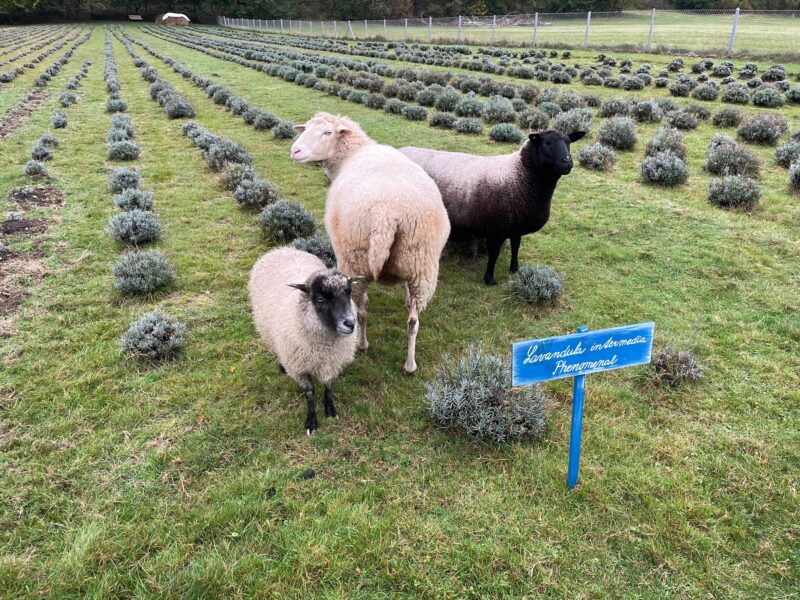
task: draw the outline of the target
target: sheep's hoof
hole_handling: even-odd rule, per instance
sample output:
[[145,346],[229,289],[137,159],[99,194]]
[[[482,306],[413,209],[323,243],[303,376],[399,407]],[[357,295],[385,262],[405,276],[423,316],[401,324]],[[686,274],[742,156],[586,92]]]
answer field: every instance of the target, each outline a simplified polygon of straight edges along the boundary
[[404,366],[404,371],[408,374],[412,374],[416,372],[417,368],[417,366],[415,362],[410,364],[406,363]]
[[311,437],[313,433],[311,429],[307,429],[306,432],[308,437]]
[[493,286],[497,285],[497,283],[493,276],[490,278],[485,278],[485,284],[488,286]]

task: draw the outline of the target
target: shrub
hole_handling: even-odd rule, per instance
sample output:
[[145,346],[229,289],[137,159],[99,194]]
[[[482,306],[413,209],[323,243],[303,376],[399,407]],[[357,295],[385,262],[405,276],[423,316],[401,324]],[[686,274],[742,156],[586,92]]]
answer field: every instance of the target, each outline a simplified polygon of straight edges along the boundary
[[309,237],[316,231],[316,224],[312,215],[302,206],[284,200],[280,200],[266,207],[262,212],[259,218],[259,223],[268,239],[275,243],[287,243],[299,237]]
[[254,178],[242,178],[233,192],[233,197],[240,206],[251,207],[263,207],[273,203],[279,198],[279,189],[268,181],[260,178],[256,175]]
[[426,385],[426,397],[434,417],[440,422],[459,427],[469,435],[488,438],[498,442],[538,437],[544,434],[546,399],[539,386],[535,385],[512,388],[510,363],[507,358],[490,354],[476,345],[470,345],[462,359],[446,356],[439,367],[433,380]]
[[119,261],[113,265],[114,288],[122,294],[150,294],[161,288],[168,286],[174,281],[174,270],[161,252],[139,251],[141,252],[129,252],[123,255]]
[[725,103],[738,104],[748,104],[750,100],[750,95],[746,86],[738,83],[733,83],[726,86],[725,87],[720,100]]
[[680,132],[676,128],[663,127],[656,131],[652,140],[647,144],[646,151],[646,155],[653,156],[660,152],[669,150],[682,160],[686,161],[687,150]]
[[708,187],[708,197],[710,202],[722,208],[751,209],[756,205],[762,195],[761,186],[755,181],[747,177],[736,175],[729,175],[722,178],[716,178],[711,180]]
[[140,153],[140,149],[134,142],[127,140],[109,142],[107,150],[107,155],[110,160],[129,161],[138,159]]
[[628,77],[622,80],[621,85],[622,88],[629,91],[636,91],[644,89],[645,85],[645,81],[641,78],[637,76],[632,77]]
[[785,102],[783,95],[775,89],[767,86],[761,86],[753,93],[752,100],[754,105],[762,107],[773,108],[783,106]]
[[263,131],[270,130],[278,124],[280,120],[277,116],[273,114],[268,112],[264,113],[262,112],[254,119],[253,125],[256,130]]
[[46,133],[39,137],[38,144],[50,148],[56,148],[59,146],[59,142],[56,137],[49,133]]
[[424,107],[420,106],[407,105],[403,108],[401,112],[402,116],[409,120],[414,121],[422,121],[427,119],[427,111]]
[[519,115],[519,123],[521,128],[536,131],[546,130],[548,128],[550,121],[550,117],[543,111],[536,109],[530,109],[521,112]]
[[452,87],[448,86],[443,91],[436,100],[434,106],[437,110],[442,111],[452,112],[461,98],[459,92]]
[[126,101],[120,98],[109,98],[106,103],[106,108],[107,112],[114,113],[124,112],[127,111],[128,106]]
[[405,103],[396,98],[391,98],[384,104],[384,111],[390,114],[400,115],[402,111],[408,104]]
[[456,105],[454,110],[456,115],[463,117],[480,117],[483,113],[484,108],[484,103],[475,97],[474,93],[469,93],[462,98]]
[[388,100],[381,94],[371,94],[365,99],[364,103],[368,108],[377,109],[382,109]]
[[456,120],[456,116],[451,113],[445,112],[435,112],[432,116],[429,122],[431,126],[437,127],[441,127],[449,129],[452,128]]
[[245,180],[256,180],[259,176],[257,172],[252,166],[238,163],[229,163],[223,168],[220,179],[223,187],[226,190],[232,192]]
[[785,96],[786,100],[792,103],[800,103],[800,88],[791,88],[785,92]]
[[116,168],[109,174],[108,181],[109,187],[113,193],[121,193],[126,189],[139,187],[141,179],[139,172],[133,169],[122,167]]
[[742,122],[743,114],[740,110],[732,108],[722,108],[714,114],[712,121],[713,124],[718,127],[736,127]]
[[561,106],[554,102],[546,101],[538,104],[538,109],[546,114],[551,118],[562,112]]
[[115,113],[111,118],[111,129],[120,131],[124,133],[127,139],[134,139],[134,133],[130,118],[128,115],[120,113]]
[[483,111],[483,119],[489,123],[510,123],[516,121],[516,113],[514,109],[513,104],[510,100],[502,96],[494,95],[485,103]]
[[53,154],[52,150],[48,147],[38,142],[36,143],[30,151],[30,155],[32,159],[39,161],[48,161],[52,159]]
[[692,89],[692,85],[684,80],[682,81],[676,81],[668,86],[669,91],[672,96],[681,97],[687,97]]
[[499,142],[512,142],[517,143],[521,141],[524,136],[523,132],[512,123],[501,123],[492,127],[488,135],[491,140]]
[[788,168],[791,164],[800,160],[800,142],[796,141],[791,141],[778,147],[775,152],[775,158],[777,163],[781,166]]
[[604,101],[601,105],[599,111],[599,115],[605,118],[620,115],[624,116],[629,114],[631,107],[631,103],[626,99],[618,98],[615,98]]
[[694,89],[691,94],[691,97],[698,100],[707,101],[712,101],[716,99],[719,93],[719,90],[716,84],[710,82],[701,85]]
[[617,160],[617,156],[613,149],[607,147],[598,143],[584,145],[578,153],[577,156],[579,162],[584,168],[608,172],[613,171]]
[[776,65],[766,70],[762,75],[761,80],[767,82],[772,82],[781,81],[786,79],[786,71],[784,65]]
[[688,177],[688,168],[683,160],[670,150],[665,150],[655,153],[654,155],[645,157],[641,164],[641,175],[645,182],[665,186],[674,186],[684,183]]
[[657,102],[651,101],[641,101],[632,105],[630,113],[637,122],[655,123],[660,122],[664,115],[663,111]]
[[454,130],[460,133],[471,134],[480,134],[483,130],[483,125],[479,119],[471,118],[459,118],[454,122],[453,127]]
[[549,79],[552,83],[561,84],[569,84],[572,82],[572,78],[568,72],[564,71],[556,71],[551,73]]
[[209,147],[204,156],[210,168],[215,171],[221,171],[228,163],[251,164],[252,160],[246,149],[237,143],[226,139],[218,139]]
[[160,221],[157,215],[153,212],[134,209],[130,211],[123,211],[110,218],[108,226],[110,235],[117,240],[125,244],[135,246],[160,239],[161,230]]
[[618,150],[631,150],[636,144],[638,139],[636,131],[636,126],[634,121],[628,117],[622,116],[614,116],[603,121],[600,126],[598,134],[598,141],[605,145]]
[[752,116],[746,119],[739,127],[737,132],[740,137],[746,141],[754,143],[770,145],[775,144],[782,134],[788,130],[788,125],[786,120],[782,115],[761,113]]
[[725,140],[715,136],[710,146],[708,159],[704,168],[711,173],[719,175],[738,175],[748,177],[758,176],[760,169],[760,159],[746,147],[729,138]]
[[134,188],[129,188],[114,196],[113,201],[118,207],[124,211],[128,211],[136,209],[144,211],[152,211],[154,203],[154,193],[151,191],[147,191]]
[[525,265],[519,269],[518,273],[512,277],[509,283],[512,291],[517,298],[525,302],[536,304],[550,302],[559,297],[563,291],[563,278],[551,267],[547,265]]
[[298,134],[298,132],[294,130],[294,125],[291,121],[281,120],[271,129],[275,139],[282,140],[290,140],[295,138]]
[[53,116],[51,120],[52,126],[56,129],[62,129],[67,127],[68,123],[67,117],[62,112],[56,111]]
[[193,118],[196,114],[194,108],[185,98],[177,94],[173,94],[163,106],[164,111],[167,117],[171,119],[182,118]]
[[261,113],[260,109],[255,108],[251,107],[241,115],[244,122],[249,125],[254,125],[256,119]]
[[146,313],[131,325],[121,338],[121,350],[130,357],[160,361],[174,357],[180,353],[185,346],[185,326],[169,315],[158,311]]
[[664,385],[671,387],[677,387],[682,384],[697,381],[704,375],[705,368],[700,364],[694,354],[689,350],[679,351],[666,346],[665,348],[654,353],[652,357],[651,364],[654,374],[654,383],[659,386]]
[[58,101],[61,106],[66,108],[77,102],[77,95],[73,92],[64,92],[59,96]]
[[593,118],[593,114],[590,108],[573,108],[556,116],[553,124],[553,128],[566,134],[580,131],[585,132],[589,132]]
[[790,187],[795,191],[800,191],[800,161],[791,164],[789,170],[789,179]]
[[336,265],[336,259],[333,247],[329,238],[324,234],[320,232],[316,232],[311,237],[299,237],[293,240],[292,244],[294,248],[313,254],[322,260],[328,268],[334,268]]
[[45,166],[42,162],[35,160],[30,160],[24,165],[23,169],[23,173],[28,176],[36,178],[41,177],[46,177],[48,174]]
[[673,112],[669,115],[668,122],[674,127],[678,129],[688,130],[697,128],[699,126],[700,120],[695,114],[684,109]]

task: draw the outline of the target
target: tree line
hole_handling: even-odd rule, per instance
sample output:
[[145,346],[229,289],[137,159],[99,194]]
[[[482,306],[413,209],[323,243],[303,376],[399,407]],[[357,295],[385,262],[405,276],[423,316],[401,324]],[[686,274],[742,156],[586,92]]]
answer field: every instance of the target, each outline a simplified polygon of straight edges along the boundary
[[540,12],[583,12],[589,10],[600,12],[653,8],[693,10],[704,9],[732,9],[738,6],[743,9],[766,10],[800,10],[800,0],[540,0],[237,0],[233,1],[213,0],[195,0],[156,2],[141,0],[0,0],[0,20],[6,22],[54,19],[81,20],[85,19],[123,17],[128,14],[139,14],[147,18],[169,11],[184,12],[195,21],[209,20],[219,13],[232,17],[302,19],[380,19],[385,18],[499,15]]

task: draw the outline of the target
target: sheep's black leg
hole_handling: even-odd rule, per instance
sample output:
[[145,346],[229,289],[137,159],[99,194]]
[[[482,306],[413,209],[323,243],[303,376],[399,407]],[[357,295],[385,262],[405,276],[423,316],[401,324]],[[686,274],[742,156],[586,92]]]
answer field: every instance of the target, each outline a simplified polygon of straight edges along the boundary
[[494,268],[502,246],[504,239],[500,238],[491,238],[487,238],[488,261],[486,271],[484,277],[485,284],[491,286],[496,284],[494,276]]
[[521,242],[521,236],[511,237],[510,239],[511,253],[510,272],[515,273],[519,270],[518,259],[518,254]]
[[285,374],[287,373],[285,367],[281,364],[279,362],[279,371],[281,374]]
[[338,414],[335,408],[333,401],[333,397],[332,388],[331,384],[325,384],[324,401],[324,406],[326,417],[333,417],[338,418]]
[[306,431],[309,436],[317,429],[317,419],[315,405],[315,393],[313,381],[310,376],[304,374],[300,383],[307,400],[307,408]]

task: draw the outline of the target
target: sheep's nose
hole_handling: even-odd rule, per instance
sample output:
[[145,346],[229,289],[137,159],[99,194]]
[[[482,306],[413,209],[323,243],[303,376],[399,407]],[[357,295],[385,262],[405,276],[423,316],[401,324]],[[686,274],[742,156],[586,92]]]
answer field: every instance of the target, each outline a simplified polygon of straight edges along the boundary
[[298,148],[292,148],[291,151],[292,155],[295,155],[299,153],[300,151],[300,149]]
[[343,325],[348,328],[353,329],[355,326],[355,322],[350,319],[346,319],[343,321]]

